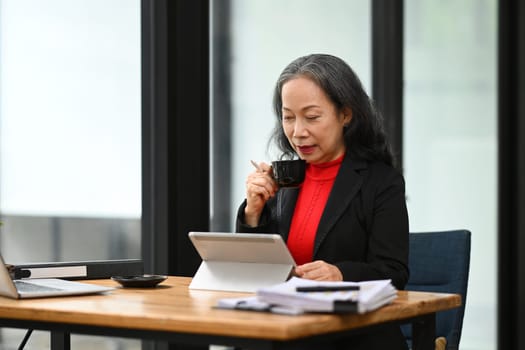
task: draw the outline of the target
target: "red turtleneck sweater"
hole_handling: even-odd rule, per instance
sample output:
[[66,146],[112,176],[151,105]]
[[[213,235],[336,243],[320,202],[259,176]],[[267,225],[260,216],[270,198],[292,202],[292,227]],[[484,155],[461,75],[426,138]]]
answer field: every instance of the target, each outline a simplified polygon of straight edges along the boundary
[[296,204],[287,242],[288,247],[297,264],[300,265],[312,261],[315,236],[324,209],[337,174],[344,157],[344,155],[333,161],[320,164],[307,164],[305,178],[300,190]]

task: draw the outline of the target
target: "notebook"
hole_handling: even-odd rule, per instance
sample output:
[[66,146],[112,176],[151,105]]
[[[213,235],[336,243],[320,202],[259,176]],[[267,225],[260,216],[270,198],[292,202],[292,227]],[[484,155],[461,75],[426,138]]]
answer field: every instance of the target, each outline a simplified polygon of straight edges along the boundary
[[200,289],[245,292],[254,292],[260,288],[283,282],[289,278],[295,263],[285,243],[279,234],[272,234],[208,232],[190,232],[188,236],[203,260],[190,285],[189,289]]
[[58,279],[34,279],[12,280],[8,270],[1,255],[0,256],[0,295],[16,299],[35,298],[58,296],[78,295],[99,293],[113,290],[114,288],[78,282],[69,281]]

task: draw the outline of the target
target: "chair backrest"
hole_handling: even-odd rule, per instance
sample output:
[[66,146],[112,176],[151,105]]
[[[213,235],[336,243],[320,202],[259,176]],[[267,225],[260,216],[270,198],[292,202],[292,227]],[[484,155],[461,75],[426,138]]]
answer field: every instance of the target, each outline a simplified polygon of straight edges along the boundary
[[[436,337],[444,336],[447,340],[447,349],[458,349],[461,333],[466,301],[470,259],[471,233],[467,230],[455,230],[451,231],[414,233],[409,233],[409,263],[410,277],[405,290],[451,293],[461,294],[463,304],[459,308],[437,313],[436,318]],[[407,339],[411,340],[411,327],[403,324],[402,329]]]

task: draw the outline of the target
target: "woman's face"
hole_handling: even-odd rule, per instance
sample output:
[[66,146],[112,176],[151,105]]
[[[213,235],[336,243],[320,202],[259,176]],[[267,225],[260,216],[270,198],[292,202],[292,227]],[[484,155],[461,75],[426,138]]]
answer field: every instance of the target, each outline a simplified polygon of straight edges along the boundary
[[305,77],[297,77],[285,83],[282,88],[282,124],[286,137],[301,159],[313,164],[333,161],[345,153],[345,145],[343,137],[343,126],[351,121],[351,113],[349,109],[338,112],[335,106],[320,87],[311,80]]

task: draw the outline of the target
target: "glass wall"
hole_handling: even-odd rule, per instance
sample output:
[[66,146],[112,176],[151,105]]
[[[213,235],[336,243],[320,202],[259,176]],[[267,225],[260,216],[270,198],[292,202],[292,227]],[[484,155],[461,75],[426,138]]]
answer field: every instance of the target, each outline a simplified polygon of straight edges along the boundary
[[[275,117],[272,110],[272,93],[277,77],[287,64],[297,57],[313,53],[327,53],[339,56],[346,60],[359,75],[365,87],[369,90],[371,82],[371,47],[370,2],[360,0],[336,0],[327,2],[322,0],[290,0],[286,1],[274,0],[261,1],[257,0],[231,0],[230,4],[231,8],[231,82],[232,152],[231,157],[232,171],[231,206],[233,212],[231,216],[232,228],[236,209],[245,197],[245,178],[252,169],[250,160],[271,162],[277,155],[266,148]],[[213,1],[215,7],[220,6],[221,1]]]
[[[0,211],[3,223],[0,234],[0,250],[8,263],[136,258],[140,258],[141,188],[141,81],[140,0],[0,0]],[[21,341],[23,333],[2,332],[2,347],[13,348]],[[32,336],[28,346],[45,347],[49,337]],[[85,340],[73,348],[101,347],[90,340]],[[128,346],[141,346],[139,341],[129,341]]]
[[[140,234],[137,223],[141,217],[140,52],[140,1],[115,0],[109,1],[69,1],[65,0],[33,1],[2,0],[0,10],[0,207],[4,223],[2,230],[2,250],[6,261],[41,261],[45,259],[88,259],[118,257],[139,257],[140,249],[131,246],[139,244]],[[32,253],[28,240],[37,248]]]
[[496,317],[497,261],[496,257],[497,207],[497,119],[496,111],[497,37],[497,4],[495,0],[437,1],[430,0],[406,0],[405,5],[405,72],[404,161],[411,232],[465,228],[472,232],[472,247],[469,283],[461,344],[463,350],[496,349]]

